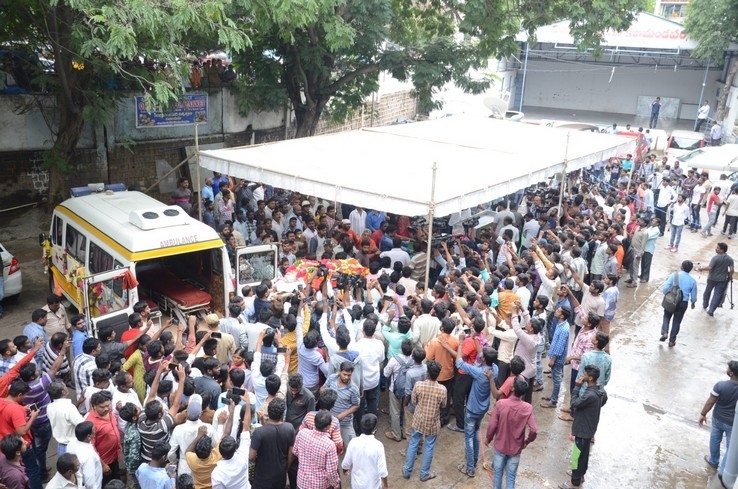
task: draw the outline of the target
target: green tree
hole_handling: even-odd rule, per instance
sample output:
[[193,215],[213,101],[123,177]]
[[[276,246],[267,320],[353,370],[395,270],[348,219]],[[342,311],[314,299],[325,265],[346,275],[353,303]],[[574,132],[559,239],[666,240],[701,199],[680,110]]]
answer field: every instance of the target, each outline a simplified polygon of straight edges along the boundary
[[507,56],[518,52],[519,46],[514,37],[522,30],[534,34],[537,27],[563,19],[570,19],[570,30],[579,48],[597,47],[606,29],[625,30],[645,4],[645,0],[414,0],[323,0],[317,11],[316,21],[303,28],[287,28],[279,24],[256,19],[252,47],[236,56],[237,65],[243,75],[237,85],[241,111],[272,110],[290,103],[295,112],[297,137],[313,135],[324,111],[340,120],[361,105],[367,96],[377,89],[379,72],[386,71],[399,80],[412,80],[422,110],[429,110],[435,106],[433,95],[438,88],[451,81],[469,93],[480,93],[489,87],[490,79],[474,78],[471,73],[485,69],[490,58]]
[[86,121],[96,122],[107,121],[115,109],[116,98],[122,94],[112,89],[119,88],[143,91],[152,106],[164,107],[173,103],[183,91],[183,82],[189,76],[188,55],[203,49],[217,46],[235,52],[245,49],[250,43],[252,17],[269,18],[273,23],[297,26],[315,21],[314,12],[317,6],[314,0],[263,0],[259,2],[248,0],[3,0],[0,12],[0,45],[13,45],[26,51],[45,52],[54,62],[54,75],[49,77],[39,76],[35,81],[56,96],[56,105],[46,116],[54,135],[53,148],[44,156],[50,172],[49,195],[52,203],[58,200],[65,189],[64,176]]
[[[722,65],[725,60],[725,51],[731,42],[738,40],[738,0],[692,0],[688,7],[688,13],[685,23],[685,27],[690,38],[697,42],[698,46],[692,54],[696,57],[709,61],[714,65]],[[738,60],[732,57],[726,80],[715,108],[716,119],[720,120],[724,117],[731,86],[738,72]]]

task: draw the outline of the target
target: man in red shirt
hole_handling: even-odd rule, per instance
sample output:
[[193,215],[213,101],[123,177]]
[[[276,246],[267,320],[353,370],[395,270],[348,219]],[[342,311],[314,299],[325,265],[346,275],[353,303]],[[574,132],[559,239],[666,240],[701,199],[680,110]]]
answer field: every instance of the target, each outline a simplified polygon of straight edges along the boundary
[[[121,334],[120,342],[124,343],[139,336],[140,330],[144,325],[149,323],[150,308],[145,301],[140,301],[134,305],[134,312],[128,317],[129,329]],[[139,345],[135,342],[125,349],[124,356],[127,359],[135,352]]]
[[[508,398],[497,400],[487,429],[486,442],[487,447],[494,438],[494,487],[502,487],[502,473],[506,471],[506,487],[514,487],[521,451],[537,438],[537,430],[532,405],[523,401],[522,398],[528,390],[528,382],[522,378],[517,378],[514,382],[513,387],[514,395]],[[526,426],[528,432],[526,437]]]
[[[448,423],[447,427],[449,430],[464,433],[464,418],[465,406],[471,390],[472,378],[461,369],[458,369],[454,380],[453,406],[456,414],[456,420],[455,424]],[[474,330],[473,334],[467,336],[462,345],[462,360],[471,365],[479,365],[478,359],[481,355],[482,349],[487,343],[486,339],[483,333],[486,326],[484,319],[478,317],[471,321]],[[464,314],[462,317],[467,318]]]
[[30,388],[27,383],[21,380],[17,380],[11,383],[8,397],[0,399],[0,438],[12,434],[22,436],[28,447],[21,455],[30,484],[30,489],[41,489],[42,485],[41,478],[41,473],[32,443],[31,425],[39,413],[39,409],[32,409],[23,405],[23,399]]
[[119,473],[118,460],[120,456],[120,451],[121,442],[116,420],[111,408],[112,400],[112,395],[108,390],[103,390],[92,395],[90,403],[92,408],[87,415],[86,420],[93,423],[95,436],[91,443],[100,457],[103,465],[103,486],[109,481],[115,479],[119,479]]

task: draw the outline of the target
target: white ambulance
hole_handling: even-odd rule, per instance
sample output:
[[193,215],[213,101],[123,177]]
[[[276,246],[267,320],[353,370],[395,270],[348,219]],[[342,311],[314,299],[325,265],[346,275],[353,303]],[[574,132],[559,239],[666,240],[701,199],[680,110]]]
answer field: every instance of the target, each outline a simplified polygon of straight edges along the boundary
[[237,248],[234,268],[231,264],[225,246],[218,233],[209,226],[189,216],[179,206],[168,206],[140,192],[128,191],[120,184],[110,185],[92,184],[88,187],[73,189],[73,196],[54,209],[49,236],[41,235],[52,290],[60,291],[79,311],[87,316],[90,333],[95,334],[101,326],[109,325],[118,331],[127,329],[127,319],[136,301],[146,300],[165,314],[184,320],[187,314],[202,314],[214,310],[226,316],[230,293],[240,291],[244,285],[256,285],[265,279],[274,280],[277,269],[278,250],[275,244]]

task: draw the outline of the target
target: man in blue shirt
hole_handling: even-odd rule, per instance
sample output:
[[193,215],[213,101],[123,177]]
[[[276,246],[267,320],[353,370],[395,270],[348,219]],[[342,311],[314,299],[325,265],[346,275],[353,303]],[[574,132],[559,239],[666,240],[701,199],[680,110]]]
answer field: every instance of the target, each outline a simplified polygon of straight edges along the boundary
[[[23,331],[23,335],[27,336],[30,342],[34,344],[37,338],[42,338],[45,345],[48,341],[47,335],[44,326],[47,320],[47,311],[43,309],[36,309],[32,314],[32,322],[25,326]],[[38,365],[43,365],[43,347],[35,354],[34,362]]]
[[463,344],[467,337],[463,332],[459,337],[458,349],[455,353],[445,344],[441,343],[456,359],[455,365],[472,378],[472,386],[466,406],[464,423],[465,449],[465,464],[458,464],[457,469],[462,473],[470,477],[474,477],[479,455],[479,431],[481,423],[490,406],[491,384],[495,383],[499,368],[494,364],[497,360],[497,351],[491,347],[484,347],[482,351],[484,366],[471,365],[463,361]]
[[381,224],[386,221],[386,217],[385,213],[377,210],[373,210],[367,214],[366,220],[365,222],[366,228],[373,232],[380,228]]
[[553,382],[553,389],[550,397],[542,397],[541,407],[546,408],[555,408],[557,405],[561,383],[563,378],[563,370],[567,353],[570,326],[567,320],[571,315],[571,311],[569,307],[565,306],[559,306],[554,313],[554,320],[555,326],[550,345],[548,354],[549,360],[548,364],[551,369],[551,374]]
[[[662,293],[667,294],[674,283],[675,275],[678,277],[678,282],[682,295],[682,300],[674,312],[670,312],[664,309],[660,341],[664,341],[669,337],[669,347],[674,347],[676,342],[676,338],[679,332],[682,320],[690,302],[693,310],[697,299],[697,283],[695,279],[689,275],[693,267],[693,263],[689,260],[682,261],[681,272],[671,274],[662,287]],[[669,335],[669,329],[671,321],[671,332]]]
[[167,455],[170,448],[168,444],[164,442],[158,442],[153,446],[152,453],[152,460],[147,464],[145,463],[140,465],[136,472],[137,479],[142,489],[170,489],[174,487],[174,480],[170,476],[167,470]]

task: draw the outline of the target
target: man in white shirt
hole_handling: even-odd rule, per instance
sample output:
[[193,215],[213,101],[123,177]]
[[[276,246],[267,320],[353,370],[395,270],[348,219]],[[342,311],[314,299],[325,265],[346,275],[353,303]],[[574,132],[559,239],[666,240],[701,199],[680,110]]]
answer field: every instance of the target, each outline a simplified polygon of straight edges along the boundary
[[[244,489],[250,489],[248,464],[249,466],[249,453],[251,441],[250,431],[251,419],[251,410],[246,408],[243,420],[243,430],[240,436],[240,442],[237,447],[236,440],[230,436],[226,436],[220,441],[219,448],[222,459],[216,465],[211,475],[212,485],[212,489],[231,489],[235,488]],[[235,407],[231,402],[229,408],[231,417],[234,416],[233,411]]]
[[241,318],[243,298],[237,295],[228,307],[229,317],[221,320],[219,324],[220,330],[231,335],[234,339],[236,351],[242,348],[247,348],[248,344],[248,334],[246,325],[242,323],[243,319]]
[[345,456],[341,465],[345,474],[350,472],[351,480],[351,487],[355,488],[378,489],[388,489],[388,474],[384,445],[374,437],[374,433],[376,429],[377,417],[372,414],[365,414],[360,420],[361,433],[359,437],[352,439],[347,448]]
[[672,203],[676,201],[676,192],[670,185],[669,178],[663,178],[656,203],[656,217],[660,220],[660,224],[659,228],[660,232],[660,237],[664,235],[665,226],[667,221],[667,209]]
[[698,109],[697,118],[694,130],[696,132],[700,132],[702,126],[706,121],[709,115],[710,109],[709,102],[705,100],[702,106]]
[[422,299],[420,306],[423,314],[412,319],[412,330],[414,346],[420,346],[424,348],[431,340],[437,337],[440,331],[441,322],[437,317],[431,314],[435,304],[429,299]]
[[83,483],[81,479],[77,477],[81,467],[77,456],[73,454],[65,454],[60,455],[56,464],[57,472],[46,486],[46,489],[83,489]]
[[[359,340],[355,345],[354,350],[358,352],[361,359],[362,369],[363,395],[361,399],[360,413],[365,414],[368,412],[376,415],[378,410],[379,394],[380,368],[385,359],[385,346],[383,341],[374,337],[376,330],[377,323],[372,319],[368,318],[363,322],[363,329],[364,337]],[[355,425],[358,425],[358,419]]]
[[388,256],[391,260],[391,265],[389,266],[394,266],[394,263],[398,261],[401,262],[403,267],[410,265],[410,258],[409,254],[405,251],[401,249],[402,241],[399,237],[392,238],[393,246],[391,250],[380,253],[380,257]]
[[121,371],[116,374],[114,381],[116,388],[112,391],[113,397],[111,405],[115,415],[120,433],[123,435],[127,422],[122,419],[118,416],[118,410],[128,403],[132,403],[143,411],[143,407],[136,392],[133,389],[133,377],[127,372]]
[[356,207],[349,215],[350,227],[358,237],[362,235],[366,226],[366,219],[367,213],[360,207]]
[[54,381],[49,385],[48,390],[49,395],[53,401],[47,407],[47,416],[51,425],[53,437],[57,442],[57,454],[60,455],[66,452],[67,445],[75,438],[75,427],[84,421],[84,419],[77,408],[68,397],[68,390],[62,381]]
[[540,228],[540,226],[534,215],[529,212],[525,214],[524,219],[525,221],[523,227],[523,240],[522,244],[523,248],[528,249],[530,246],[530,238],[537,238]]
[[184,424],[176,426],[172,432],[170,440],[170,449],[168,454],[168,458],[171,463],[175,463],[179,460],[177,475],[188,474],[192,474],[191,470],[184,455],[185,451],[198,434],[198,430],[201,426],[205,426],[208,430],[207,434],[211,439],[214,446],[219,442],[216,431],[211,424],[207,424],[199,419],[202,413],[202,398],[199,394],[194,394],[189,398],[187,410],[187,419]]
[[673,204],[672,212],[670,242],[665,248],[675,253],[678,251],[682,232],[686,222],[690,216],[690,210],[685,200],[684,196],[681,193],[677,198],[677,202]]
[[93,422],[83,421],[75,428],[75,439],[69,442],[67,446],[67,453],[75,454],[79,458],[80,468],[79,472],[82,476],[81,485],[88,489],[97,488],[102,488],[103,473],[101,460],[91,443],[91,439],[95,436]]
[[698,184],[694,187],[690,204],[691,217],[690,230],[694,233],[698,232],[701,227],[700,215],[702,206],[702,202],[707,191],[704,177],[700,177],[698,180]]

